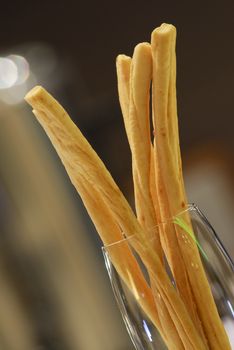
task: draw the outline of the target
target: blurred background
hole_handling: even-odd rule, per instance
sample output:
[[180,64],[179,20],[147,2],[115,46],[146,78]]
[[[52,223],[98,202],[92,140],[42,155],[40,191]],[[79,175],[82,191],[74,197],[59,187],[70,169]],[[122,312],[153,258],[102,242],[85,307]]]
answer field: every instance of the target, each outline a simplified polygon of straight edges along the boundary
[[190,202],[195,202],[204,212],[219,234],[230,255],[234,258],[233,228],[234,224],[234,88],[233,1],[214,2],[151,1],[85,2],[77,0],[36,2],[28,1],[1,1],[0,22],[0,230],[0,348],[6,350],[100,350],[129,350],[133,349],[115,303],[104,266],[100,243],[94,228],[50,143],[31,113],[31,109],[23,100],[25,93],[36,84],[44,85],[63,105],[105,162],[125,195],[132,201],[131,160],[118,101],[115,67],[115,58],[120,53],[131,55],[136,44],[143,41],[149,41],[152,30],[163,22],[173,23],[177,27],[178,103],[180,134],[186,186]]

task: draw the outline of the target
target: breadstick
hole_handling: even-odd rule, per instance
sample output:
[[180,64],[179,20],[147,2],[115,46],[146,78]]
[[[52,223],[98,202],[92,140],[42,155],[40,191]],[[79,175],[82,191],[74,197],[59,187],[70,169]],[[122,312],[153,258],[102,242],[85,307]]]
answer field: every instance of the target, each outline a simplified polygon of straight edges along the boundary
[[126,132],[129,137],[128,138],[129,143],[130,145],[130,141],[129,139],[130,135],[130,131],[129,118],[127,117],[129,114],[129,106],[130,84],[130,79],[131,61],[131,57],[122,54],[117,56],[116,62],[117,78],[118,90],[119,100],[123,117]]
[[[162,150],[168,147],[168,142],[166,138],[167,111],[169,86],[171,67],[171,49],[173,37],[173,27],[162,26],[154,31],[152,35],[152,47],[154,60],[153,85],[153,109],[154,123],[156,130],[155,141],[156,139],[155,152],[156,152],[155,159],[156,170],[157,188],[159,199],[161,216],[163,221],[166,222],[171,216],[169,201],[171,201],[171,197],[168,197],[165,186],[164,179],[162,172],[162,159],[163,155]],[[176,282],[177,287],[184,302],[191,314],[193,320],[198,329],[200,328],[200,323],[197,319],[197,315],[192,293],[190,287],[185,264],[179,248],[177,237],[173,225],[167,224],[164,231],[165,235],[164,237],[166,244],[166,252],[170,266]],[[165,38],[161,46],[154,42],[154,36],[159,32]],[[173,172],[170,176],[174,176]]]
[[[73,180],[78,191],[87,210],[104,245],[111,247],[107,250],[116,269],[123,280],[135,297],[139,304],[155,326],[158,328],[163,337],[165,342],[166,342],[165,334],[160,326],[160,324],[152,293],[146,282],[144,277],[128,245],[127,241],[123,242],[123,236],[118,226],[114,221],[110,211],[103,201],[99,194],[94,187],[78,174],[73,174]],[[62,159],[63,163],[65,164],[66,168],[69,173],[73,172],[72,164],[65,158]],[[34,114],[39,120],[46,119],[45,113],[33,110]],[[63,157],[63,152],[59,151],[61,158]],[[53,138],[52,142],[56,142]]]
[[[201,349],[207,350],[207,347],[194,326],[194,324],[191,320],[190,316],[188,317],[187,309],[184,304],[178,296],[174,288],[171,288],[171,283],[168,284],[168,277],[164,270],[162,272],[155,268],[156,264],[155,257],[151,252],[150,248],[146,249],[139,244],[139,242],[135,242],[136,249],[144,262],[151,277],[155,274],[156,278],[154,283],[157,283],[157,287],[162,298],[176,327],[176,328],[180,335],[181,340],[186,349],[196,350]],[[189,347],[185,347],[189,344]]]
[[[149,121],[149,95],[151,79],[151,49],[148,44],[140,44],[135,48],[132,60],[123,55],[119,55],[116,62],[117,68],[117,75],[119,98],[128,139],[132,153],[132,161],[135,199],[138,219],[143,227],[146,229],[147,234],[146,239],[150,239],[154,243],[153,232],[156,228],[157,222],[150,190],[150,169],[151,147]],[[158,298],[157,285],[151,277],[151,285],[162,326],[165,329],[166,333],[170,332],[168,339],[168,345],[169,349],[177,348],[178,349],[184,349],[177,331],[165,306],[162,298]],[[157,243],[154,247],[161,259],[162,255],[160,242],[155,242]],[[130,67],[132,61],[131,78],[130,83]],[[139,158],[139,154],[146,155]]]
[[[151,48],[148,43],[142,43],[137,45],[134,51],[133,59],[126,61],[125,56],[118,56],[117,61],[118,91],[126,130],[132,155],[132,162],[135,199],[137,217],[145,231],[148,238],[152,238],[152,228],[156,228],[157,222],[150,190],[150,153],[151,149],[149,117],[149,104],[150,88],[152,73],[152,63]],[[162,260],[162,252],[158,232],[155,232],[155,241],[154,243],[156,251]],[[129,81],[126,80],[129,73]],[[131,70],[129,66],[131,62]]]
[[[107,246],[107,250],[113,264],[124,282],[132,293],[144,312],[159,331],[165,343],[170,348],[167,338],[159,320],[157,311],[152,293],[145,280],[133,254],[129,248],[127,241],[123,241],[123,236],[118,226],[114,221],[110,211],[103,201],[99,194],[94,187],[78,174],[72,174],[73,182],[82,199],[83,202],[89,214],[104,245]],[[72,165],[68,158],[63,158],[63,154],[58,144],[57,149],[69,175],[74,172]],[[34,115],[40,120],[46,120],[47,118],[44,112],[33,110]],[[56,143],[54,135],[51,135],[51,140],[53,144]],[[45,130],[49,131],[45,126]]]
[[[176,225],[177,236],[179,237],[179,242],[184,259],[188,272],[189,279],[191,284],[201,319],[205,329],[205,333],[208,339],[208,343],[216,349],[230,349],[229,341],[225,330],[218,313],[203,266],[201,261],[199,252],[197,246],[191,237],[189,237],[191,244],[191,251],[185,247],[182,234],[185,233]],[[181,160],[178,129],[176,101],[176,67],[175,46],[173,49],[171,78],[170,88],[171,92],[169,95],[169,107],[168,112],[169,116],[168,125],[171,125],[171,132],[169,132],[170,140],[174,140],[174,149],[178,151],[176,156],[177,162],[178,185],[180,188],[181,197],[175,198],[170,202],[173,211],[182,206],[183,208],[183,203],[187,203],[183,181]],[[197,267],[195,269],[198,273],[194,273],[193,265]],[[193,229],[189,220],[189,222],[191,229]]]
[[[174,314],[171,318],[171,315],[165,303],[165,298],[162,298],[161,295],[158,290],[157,283],[155,280],[154,276],[150,276],[151,287],[153,296],[155,301],[158,314],[160,323],[167,340],[167,345],[169,350],[186,350],[180,337],[180,333],[175,326],[175,323],[179,322],[178,321],[176,317],[176,315],[170,308],[170,311]],[[174,323],[172,318],[173,316],[175,321]],[[186,338],[184,334],[183,339],[185,339]]]
[[45,129],[59,155],[66,166],[65,159],[71,164],[67,170],[73,184],[77,185],[73,175],[78,174],[84,177],[89,184],[95,187],[105,203],[110,209],[114,219],[118,225],[128,237],[135,233],[134,243],[134,247],[141,257],[148,270],[157,277],[158,288],[166,295],[182,325],[189,340],[196,350],[205,350],[206,348],[193,324],[185,307],[171,283],[161,262],[157,255],[144,239],[145,234],[136,219],[129,205],[103,164],[82,134],[69,117],[65,111],[52,96],[47,93],[42,87],[36,87],[26,95],[26,99],[38,113],[40,123]]
[[[179,145],[176,106],[175,85],[175,54],[174,50],[175,34],[175,27],[167,25],[162,25],[159,29],[155,30],[152,35],[152,44],[154,64],[153,82],[154,86],[154,112],[157,137],[156,136],[157,157],[159,162],[159,166],[163,180],[165,193],[168,199],[169,209],[168,213],[171,216],[178,214],[186,205],[186,201],[181,170],[181,162]],[[217,311],[202,265],[197,247],[191,237],[187,237],[190,244],[185,244],[181,231],[177,226],[176,228],[177,236],[179,247],[187,273],[196,305],[208,344],[211,349],[230,349],[230,345]],[[196,309],[192,312],[194,321],[197,325],[197,329],[200,329],[200,325],[194,317]],[[193,302],[192,299],[189,307],[191,307]],[[195,270],[193,266],[197,267]]]
[[[166,35],[167,41],[164,42],[164,46],[155,48],[153,45],[152,49],[154,50],[153,55],[157,54],[157,62],[154,58],[153,73],[153,113],[155,130],[155,139],[156,143],[154,148],[155,152],[155,170],[157,190],[159,202],[161,221],[166,222],[171,216],[169,205],[169,199],[167,195],[161,170],[161,159],[162,155],[161,150],[162,146],[165,147],[165,128],[167,108],[167,102],[168,96],[167,92],[169,87],[170,74],[171,44],[172,36]],[[180,251],[178,242],[175,230],[172,224],[168,223],[163,225],[163,232],[160,232],[165,246],[165,252],[176,283],[176,285],[187,308],[190,312],[193,321],[205,341],[199,320],[197,315],[196,308],[190,286],[184,261]],[[160,114],[165,117],[160,119],[161,124],[158,123],[158,118]],[[161,58],[161,61],[159,62],[158,56]],[[160,139],[164,136],[163,140]],[[157,32],[160,29],[156,29]],[[161,54],[162,58],[159,55]]]
[[[39,120],[57,150],[57,145],[63,152],[63,159],[70,159],[75,171],[87,178],[90,184],[95,187],[102,197],[104,201],[110,208],[113,213],[115,220],[126,235],[130,236],[135,233],[139,234],[139,238],[143,239],[143,232],[138,227],[135,220],[126,220],[126,218],[132,218],[133,214],[131,208],[116,184],[100,159],[87,141],[59,103],[41,87],[36,87],[26,95],[26,99],[33,107],[37,111],[44,113],[45,118]],[[74,181],[73,176],[70,176],[72,182]]]

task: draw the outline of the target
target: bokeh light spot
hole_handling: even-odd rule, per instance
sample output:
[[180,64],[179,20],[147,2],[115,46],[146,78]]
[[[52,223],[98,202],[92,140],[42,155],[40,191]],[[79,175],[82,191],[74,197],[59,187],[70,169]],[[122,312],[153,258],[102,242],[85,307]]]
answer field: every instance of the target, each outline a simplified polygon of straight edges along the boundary
[[12,60],[8,58],[0,57],[0,89],[6,89],[12,87],[16,82],[18,78],[18,70],[16,65]]

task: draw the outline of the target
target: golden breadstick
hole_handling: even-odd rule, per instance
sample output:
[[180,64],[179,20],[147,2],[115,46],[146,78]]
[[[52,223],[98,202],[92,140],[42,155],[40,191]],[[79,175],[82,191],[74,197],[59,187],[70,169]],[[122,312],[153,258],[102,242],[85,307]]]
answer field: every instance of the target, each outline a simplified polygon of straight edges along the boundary
[[160,225],[160,229],[161,241],[164,242],[164,251],[166,256],[175,280],[177,288],[179,291],[181,297],[188,309],[191,313],[191,316],[199,330],[200,328],[200,322],[197,316],[195,305],[193,299],[193,295],[190,287],[185,264],[179,246],[176,233],[174,226],[171,221],[168,221],[170,214],[169,202],[161,172],[160,171],[160,166],[156,160],[156,174],[158,195],[159,199],[159,203],[161,219],[164,223]]
[[176,329],[182,341],[183,347],[185,349],[192,349],[196,350],[197,349],[193,347],[195,346],[190,342],[190,340],[183,327],[183,325],[180,321],[176,316],[173,309],[173,305],[170,304],[165,294],[161,294],[163,295],[162,299],[164,299],[164,302],[167,307],[172,318],[172,320],[176,326]]
[[127,240],[123,242],[123,237],[119,228],[113,220],[110,212],[93,187],[91,192],[89,183],[85,186],[85,181],[81,186],[79,181],[79,192],[82,198],[86,208],[95,225],[96,229],[107,248],[106,249],[116,269],[123,280],[131,291],[143,310],[153,323],[159,330],[162,334],[162,330],[160,327],[159,321],[153,298],[152,293],[145,280],[137,262],[128,245]]
[[[156,305],[161,326],[163,331],[166,336],[167,342],[167,346],[169,350],[186,350],[186,349],[183,344],[180,337],[180,334],[175,326],[169,311],[168,310],[168,306],[166,306],[164,299],[158,291],[157,282],[154,277],[155,276],[150,276],[151,287],[154,298]],[[172,312],[175,319],[175,322],[179,322],[176,319],[176,315],[171,309],[170,311]]]
[[[131,59],[129,56],[123,55],[118,55],[116,62],[117,76],[118,90],[119,100],[123,116],[128,116],[129,112],[129,104],[130,84],[129,85],[130,80]],[[125,127],[126,132],[130,137],[130,133],[129,118],[125,117],[123,119]],[[128,140],[129,142],[129,137]]]
[[[182,231],[177,225],[176,227],[177,235],[179,238],[179,242],[184,259],[187,267],[189,279],[193,290],[196,302],[198,306],[199,314],[205,329],[205,333],[211,346],[216,346],[216,349],[231,349],[227,335],[217,311],[207,278],[202,265],[198,248],[193,239],[189,237],[192,249],[183,249],[186,245],[183,240]],[[176,199],[171,202],[172,210],[176,210],[185,203],[187,203],[183,181],[181,159],[179,143],[178,125],[177,118],[176,93],[176,67],[175,46],[173,49],[171,83],[169,98],[168,113],[169,114],[168,123],[171,127],[171,134],[169,131],[169,136],[172,144],[172,140],[174,140],[174,149],[177,150],[177,167],[178,185],[180,188],[181,197]],[[195,269],[198,273],[194,273],[193,265],[197,267]],[[191,224],[188,217],[188,222],[192,228]]]
[[41,87],[36,87],[27,94],[26,99],[33,107],[37,111],[38,119],[46,131],[65,166],[69,163],[68,173],[73,184],[76,185],[74,174],[84,177],[88,183],[96,189],[106,205],[109,207],[116,222],[126,235],[130,236],[134,233],[134,238],[131,242],[136,250],[140,255],[150,274],[157,276],[157,281],[159,290],[166,295],[185,331],[186,336],[188,336],[191,343],[196,350],[205,350],[206,348],[193,324],[185,307],[175,290],[170,281],[159,258],[150,245],[144,239],[145,235],[143,229],[137,221],[129,205],[100,159],[89,144],[80,131],[71,120],[68,115],[59,103]]
[[[162,171],[162,162],[166,160],[162,159],[164,155],[163,151],[169,147],[166,136],[167,128],[167,115],[168,95],[171,70],[171,49],[173,38],[174,27],[161,26],[152,33],[152,46],[154,62],[153,69],[153,102],[155,134],[155,138],[156,142],[155,149],[156,154],[155,159],[156,170],[157,188],[159,198],[161,218],[164,222],[171,217],[170,206],[171,196],[168,197],[164,182],[165,182]],[[196,326],[199,327],[199,319],[198,321],[194,302],[187,275],[185,264],[179,248],[177,237],[174,228],[171,224],[169,224],[165,226],[164,234],[164,239],[166,243],[166,254],[176,282],[177,287],[184,302],[191,314],[193,320]],[[158,35],[162,35],[164,39],[161,46],[153,39]],[[175,176],[172,172],[169,176]]]
[[[50,139],[54,141],[53,144],[56,149],[59,147],[63,152],[63,159],[70,159],[73,166],[76,172],[86,177],[90,184],[96,188],[100,193],[104,201],[112,211],[115,219],[126,235],[139,234],[139,238],[143,239],[144,235],[142,230],[136,224],[136,220],[131,220],[134,216],[130,206],[100,159],[87,141],[59,103],[41,87],[38,86],[31,90],[25,97],[26,101],[30,103],[36,111],[44,112],[45,118],[39,121],[45,129]],[[70,176],[72,182],[75,180]],[[125,219],[130,217],[130,221]]]
[[[133,170],[134,188],[136,205],[138,218],[143,227],[148,228],[146,239],[153,238],[153,233],[156,228],[157,223],[150,191],[150,161],[151,155],[147,154],[151,150],[151,146],[149,124],[149,95],[151,79],[151,49],[148,44],[140,44],[135,49],[132,60],[123,55],[118,56],[117,61],[117,74],[119,98],[126,130],[132,154]],[[158,298],[157,285],[151,277],[151,284],[162,326],[170,336],[167,337],[169,350],[175,348],[180,349],[184,349],[177,331],[165,306],[162,298]],[[162,253],[161,250],[160,241],[154,246],[160,257]],[[148,155],[142,159],[138,160],[139,153]],[[132,61],[131,82],[129,85],[130,77],[130,67]],[[139,182],[138,177],[143,180]],[[128,110],[132,109],[130,114]],[[138,146],[140,141],[141,147]],[[144,215],[145,219],[141,220]]]
[[[168,96],[167,91],[169,86],[170,74],[171,38],[172,37],[168,36],[168,40],[163,48],[158,47],[154,50],[159,55],[158,51],[161,49],[164,55],[160,62],[154,59],[153,96],[153,111],[155,131],[155,138],[156,142],[155,149],[155,170],[158,199],[160,210],[160,219],[164,222],[168,220],[171,216],[169,205],[169,199],[165,190],[163,178],[160,167],[161,165],[161,155],[160,148],[164,147],[165,139],[165,127],[163,123],[166,123],[166,117],[162,118],[161,124],[157,123],[158,117],[160,114],[165,116],[167,112],[167,102]],[[192,293],[190,287],[186,269],[184,261],[180,251],[176,233],[172,224],[167,224],[161,225],[160,236],[164,246],[164,250],[176,282],[177,287],[184,302],[190,312],[195,325],[203,337],[203,333],[200,326],[200,321],[197,315]],[[161,135],[163,135],[164,139],[161,141]],[[154,73],[156,69],[158,73]],[[156,29],[157,32],[160,29]],[[158,145],[160,142],[160,147]]]
[[[118,226],[114,221],[110,211],[101,198],[99,194],[91,184],[87,183],[86,179],[75,173],[72,175],[74,184],[79,193],[86,208],[105,246],[112,245],[107,250],[116,269],[123,280],[134,295],[140,306],[153,323],[159,330],[165,341],[165,336],[160,324],[151,290],[148,286],[142,273],[128,245],[127,241],[124,242],[122,234]],[[63,152],[59,151],[60,156],[69,174],[72,174],[74,170],[69,159],[63,158]],[[39,120],[46,119],[45,113],[34,110],[33,112]],[[56,142],[53,138],[52,142]]]
[[[154,71],[153,75],[154,93],[154,111],[156,130],[156,135],[157,156],[167,198],[170,210],[167,212],[172,216],[177,214],[186,206],[186,201],[181,170],[181,157],[180,159],[177,121],[175,87],[175,54],[174,50],[175,34],[175,30],[174,26],[164,25],[152,33],[152,45],[154,61]],[[189,245],[185,244],[181,231],[178,227],[176,227],[177,237],[181,253],[185,266],[196,304],[201,322],[209,345],[213,349],[230,349],[229,342],[216,308],[202,265],[197,247],[192,238],[188,236]],[[197,316],[194,320],[195,308],[192,313],[194,322],[197,324],[197,329],[201,329]],[[170,70],[173,66],[173,71]],[[195,270],[193,266],[197,267]]]
[[[151,279],[155,272],[156,277],[155,282],[157,285],[158,290],[164,302],[176,328],[179,333],[182,342],[186,349],[192,349],[196,350],[201,349],[208,350],[206,345],[201,338],[194,325],[190,317],[187,312],[187,309],[184,304],[178,296],[174,288],[171,288],[171,284],[168,279],[168,277],[164,270],[157,270],[156,265],[155,256],[151,252],[150,248],[146,249],[139,244],[139,242],[135,242],[135,247],[142,259],[147,268]],[[186,348],[186,344],[190,344],[190,346]]]
[[149,109],[150,89],[152,74],[152,63],[151,48],[149,44],[143,43],[136,46],[131,64],[130,85],[129,108],[128,116],[127,117],[130,128],[128,134],[132,155],[133,167],[134,171],[133,176],[134,184],[137,215],[142,226],[149,230],[157,225],[156,217],[150,191],[150,162],[151,150]]
[[[154,228],[156,234],[154,243],[156,251],[162,259],[162,251],[159,236],[156,230],[157,222],[150,190],[150,165],[151,149],[149,108],[150,88],[152,73],[152,61],[151,48],[148,43],[142,43],[137,45],[134,51],[133,59],[126,61],[125,55],[117,57],[117,65],[118,87],[120,102],[122,110],[127,134],[132,154],[133,179],[134,183],[135,201],[138,220],[145,229],[147,237],[152,237],[152,228]],[[130,72],[130,84],[126,78]],[[129,104],[128,99],[127,92],[129,92]],[[128,68],[131,62],[131,69]]]
[[[73,183],[78,191],[87,210],[105,246],[107,246],[107,250],[116,269],[123,280],[133,294],[135,298],[145,313],[159,331],[165,343],[171,349],[166,338],[165,332],[162,328],[159,320],[157,311],[152,293],[145,280],[134,256],[128,246],[127,240],[124,242],[122,233],[114,221],[110,211],[101,198],[99,194],[91,184],[87,183],[87,181],[76,173],[74,173],[74,169],[70,163],[70,159],[64,158],[63,153],[60,149],[59,145],[57,145],[57,150],[68,172],[73,179]],[[47,119],[45,113],[35,110],[33,110],[34,115],[41,121]],[[53,133],[51,136],[51,140],[53,144],[56,143]],[[44,128],[49,133],[45,124]]]

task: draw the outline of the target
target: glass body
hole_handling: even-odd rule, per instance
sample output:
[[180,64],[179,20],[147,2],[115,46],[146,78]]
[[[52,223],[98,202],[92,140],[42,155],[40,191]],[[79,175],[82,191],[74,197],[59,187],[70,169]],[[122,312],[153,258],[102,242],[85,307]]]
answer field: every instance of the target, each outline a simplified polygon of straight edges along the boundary
[[[144,302],[146,297],[145,293],[141,290],[141,286],[135,275],[134,268],[129,266],[128,260],[125,261],[124,251],[130,247],[131,252],[137,260],[137,264],[144,276],[145,282],[150,286],[150,279],[144,265],[133,247],[135,237],[134,235],[116,243],[103,247],[103,252],[106,266],[115,297],[124,321],[132,341],[137,350],[163,350],[167,348],[157,329],[143,310],[141,306]],[[194,234],[193,239],[198,248],[200,255],[211,289],[219,314],[228,335],[233,350],[234,348],[234,265],[224,248],[216,233],[206,218],[195,205],[189,205],[186,210],[167,222],[159,225],[159,230],[161,225],[166,225],[179,226],[181,233],[186,240],[187,235]],[[122,254],[122,260],[120,269],[115,267],[115,261],[116,255]],[[192,234],[187,228],[185,223],[189,216],[193,230]],[[175,285],[169,266],[166,264],[171,283]],[[123,271],[126,263],[126,271]]]

